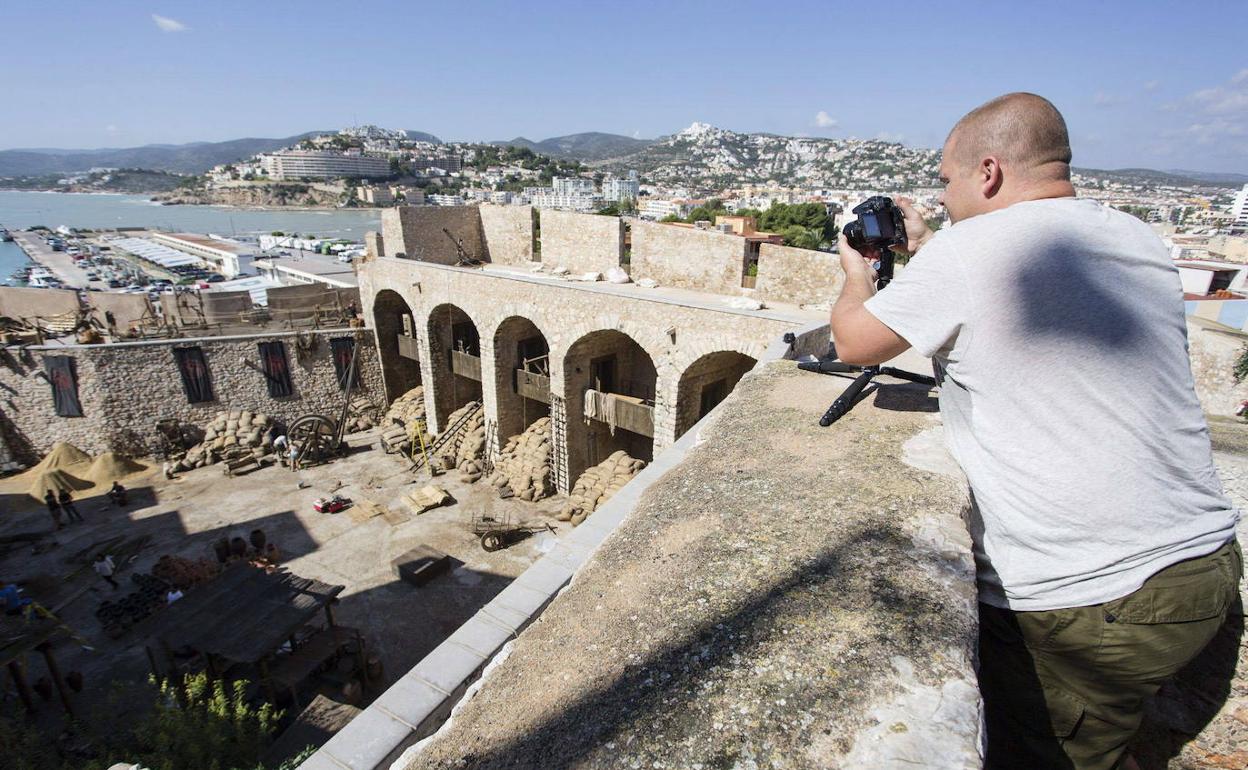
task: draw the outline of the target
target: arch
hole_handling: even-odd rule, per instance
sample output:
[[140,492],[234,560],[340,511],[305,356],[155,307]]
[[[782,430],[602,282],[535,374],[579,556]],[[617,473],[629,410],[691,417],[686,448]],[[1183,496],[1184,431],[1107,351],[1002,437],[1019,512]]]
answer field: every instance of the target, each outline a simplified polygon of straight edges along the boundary
[[427,321],[427,331],[430,379],[428,385],[432,387],[433,407],[441,430],[445,430],[447,417],[453,412],[471,401],[482,401],[480,336],[477,325],[463,309],[451,303],[443,303],[431,309]]
[[679,438],[712,409],[726,398],[742,377],[756,365],[757,359],[733,350],[720,350],[703,355],[686,367],[680,377],[677,389],[675,427],[675,437]]
[[[497,325],[493,336],[495,398],[498,441],[500,445],[512,436],[522,432],[538,419],[550,415],[550,348],[546,336],[534,322],[524,316],[510,315]],[[521,383],[520,369],[534,375],[531,382]],[[546,383],[544,400],[539,397],[542,381]]]
[[585,469],[600,462],[617,450],[624,450],[633,457],[649,461],[653,459],[654,440],[652,427],[647,435],[617,425],[613,431],[605,421],[598,419],[585,420],[585,393],[590,389],[639,399],[642,406],[649,406],[653,416],[658,378],[653,358],[633,337],[615,329],[600,329],[585,334],[570,345],[564,357],[562,371],[566,412],[566,447],[569,484],[573,484]]
[[417,339],[417,330],[411,308],[401,295],[393,290],[386,289],[378,292],[373,301],[373,325],[388,403],[422,383],[419,359],[413,357],[420,348]]

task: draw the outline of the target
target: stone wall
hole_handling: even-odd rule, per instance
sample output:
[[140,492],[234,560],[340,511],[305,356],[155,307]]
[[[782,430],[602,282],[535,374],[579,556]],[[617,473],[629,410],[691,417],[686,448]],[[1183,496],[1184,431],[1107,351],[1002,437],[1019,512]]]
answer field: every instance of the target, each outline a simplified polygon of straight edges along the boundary
[[490,262],[525,266],[533,262],[534,213],[531,206],[515,206],[483,205],[478,208],[486,249]]
[[405,206],[385,209],[382,213],[382,237],[386,255],[393,256],[404,254],[407,259],[451,265],[457,264],[458,254],[455,243],[443,230],[448,230],[456,241],[462,241],[466,254],[474,259],[485,260],[487,256],[478,207],[461,206],[451,207],[423,206],[415,207]]
[[541,238],[542,244],[541,259],[544,264],[567,267],[572,274],[592,272],[604,273],[612,267],[619,267],[623,249],[623,226],[621,218],[556,210],[542,210],[541,215]]
[[796,304],[819,304],[831,302],[839,295],[844,279],[837,254],[769,244],[762,244],[760,249],[755,297],[763,300]]
[[1232,374],[1235,362],[1248,341],[1248,334],[1206,327],[1200,319],[1188,318],[1189,353],[1196,391],[1205,413],[1226,416],[1233,415],[1241,402],[1248,399],[1248,382],[1235,384]]
[[747,244],[744,238],[735,235],[638,220],[632,223],[631,275],[634,279],[649,278],[663,285],[730,295],[741,295]]
[[[222,410],[250,409],[289,422],[306,413],[320,413],[337,419],[343,401],[330,353],[329,339],[353,334],[347,329],[301,333],[305,340],[315,340],[317,348],[301,358],[297,353],[297,332],[85,346],[30,347],[25,353],[6,351],[0,365],[4,438],[27,463],[59,441],[67,441],[92,454],[112,450],[134,453],[156,450],[154,431],[157,420],[171,418],[202,425]],[[75,361],[83,418],[56,416],[49,383],[43,374],[45,355],[70,355]],[[207,360],[215,401],[189,404],[173,355],[173,347],[201,347]],[[295,394],[277,400],[268,395],[265,376],[259,369],[258,342],[284,340]],[[371,331],[361,330],[359,359],[361,391],[380,404],[385,400],[376,348]]]
[[365,233],[365,259],[372,259],[385,254],[384,238],[380,232],[370,231]]

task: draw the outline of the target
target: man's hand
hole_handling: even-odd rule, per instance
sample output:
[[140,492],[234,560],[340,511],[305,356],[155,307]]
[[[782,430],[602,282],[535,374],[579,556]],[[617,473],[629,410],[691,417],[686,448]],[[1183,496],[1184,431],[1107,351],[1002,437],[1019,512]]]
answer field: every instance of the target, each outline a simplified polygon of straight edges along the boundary
[[874,286],[877,276],[874,263],[878,261],[878,257],[865,255],[853,249],[849,244],[843,233],[838,236],[838,250],[842,268],[846,275],[847,280],[865,274],[870,284]]
[[903,197],[895,199],[896,205],[903,211],[907,243],[904,248],[898,246],[893,249],[909,254],[914,254],[936,234],[928,226],[922,212],[916,207],[911,199]]

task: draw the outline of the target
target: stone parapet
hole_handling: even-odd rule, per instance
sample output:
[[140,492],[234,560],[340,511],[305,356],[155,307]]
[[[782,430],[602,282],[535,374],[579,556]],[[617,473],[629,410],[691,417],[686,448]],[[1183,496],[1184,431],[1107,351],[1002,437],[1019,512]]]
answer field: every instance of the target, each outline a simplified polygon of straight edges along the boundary
[[765,301],[798,304],[830,304],[839,296],[844,278],[837,254],[765,243],[760,245],[757,279],[754,296]]
[[565,267],[573,274],[595,272],[604,274],[610,269],[619,267],[623,250],[624,232],[622,221],[618,217],[553,210],[543,210],[541,214],[542,262],[547,265]]

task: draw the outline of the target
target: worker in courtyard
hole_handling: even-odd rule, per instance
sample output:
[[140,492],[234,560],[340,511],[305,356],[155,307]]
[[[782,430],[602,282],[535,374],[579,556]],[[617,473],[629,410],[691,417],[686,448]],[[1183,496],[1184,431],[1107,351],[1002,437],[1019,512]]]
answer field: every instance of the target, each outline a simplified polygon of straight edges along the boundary
[[1212,462],[1210,439],[1190,371],[1180,281],[1162,242],[1145,223],[1092,200],[1077,199],[1070,178],[1071,151],[1065,121],[1052,103],[1034,94],[1014,93],[990,101],[959,120],[944,145],[940,170],[950,227],[933,234],[914,205],[902,200],[911,262],[877,295],[871,262],[839,239],[845,285],[830,317],[838,356],[848,364],[882,363],[912,347],[935,362],[946,441],[968,478],[973,500],[969,517],[980,599],[980,685],[985,705],[988,768],[1137,768],[1125,749],[1141,721],[1146,700],[1211,641],[1237,599],[1243,558],[1234,536],[1239,513],[1224,493]]
[[58,531],[62,529],[61,512],[60,506],[56,496],[53,490],[50,489],[45,492],[44,500],[54,524],[54,529]]
[[63,489],[59,492],[58,499],[59,505],[70,521],[84,522],[83,516],[77,511],[72,495],[67,489]]
[[115,480],[109,490],[107,494],[111,502],[118,507],[124,507],[128,502],[128,493],[125,487]]
[[115,590],[120,587],[113,576],[116,570],[115,563],[111,556],[100,552],[97,556],[93,564],[93,569],[102,579],[110,584]]

